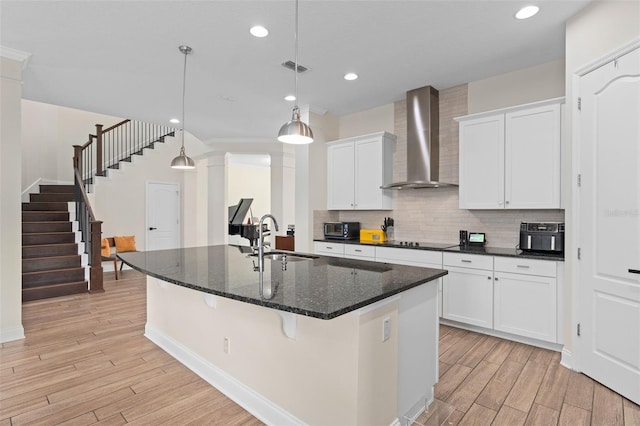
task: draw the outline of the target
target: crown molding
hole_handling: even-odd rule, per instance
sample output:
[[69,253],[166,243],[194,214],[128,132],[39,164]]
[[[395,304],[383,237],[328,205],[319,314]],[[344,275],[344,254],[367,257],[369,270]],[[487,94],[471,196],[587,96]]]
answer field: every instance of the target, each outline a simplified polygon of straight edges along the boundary
[[22,62],[22,69],[25,70],[32,55],[31,53],[22,51],[8,47],[0,45],[0,57]]

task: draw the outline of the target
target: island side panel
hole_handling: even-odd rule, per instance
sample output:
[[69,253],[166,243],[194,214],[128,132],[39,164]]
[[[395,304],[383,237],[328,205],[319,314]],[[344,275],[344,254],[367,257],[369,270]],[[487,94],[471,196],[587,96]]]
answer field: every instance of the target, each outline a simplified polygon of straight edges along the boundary
[[[327,321],[298,315],[295,341],[286,337],[282,330],[282,320],[277,311],[228,299],[217,297],[148,277],[147,294],[147,336],[153,341],[259,418],[269,424],[286,424],[299,423],[333,425],[353,424],[388,425],[396,418],[397,408],[397,301],[381,308],[363,315],[349,314]],[[391,317],[391,337],[387,342],[382,342],[382,317]],[[230,353],[224,353],[224,337],[230,340]],[[215,307],[207,306],[206,300]]]
[[399,364],[398,381],[398,416],[401,425],[411,424],[410,420],[415,420],[434,399],[434,387],[438,379],[438,360],[439,354],[438,341],[439,337],[438,314],[438,284],[441,278],[419,286],[402,293],[399,305],[399,349],[398,360]]

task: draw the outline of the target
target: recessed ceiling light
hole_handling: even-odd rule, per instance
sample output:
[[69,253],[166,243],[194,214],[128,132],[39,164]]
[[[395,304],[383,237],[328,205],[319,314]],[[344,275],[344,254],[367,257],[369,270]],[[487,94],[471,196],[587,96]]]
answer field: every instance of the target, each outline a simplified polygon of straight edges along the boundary
[[297,98],[293,95],[288,95],[283,98],[287,101],[295,101],[296,99]]
[[344,75],[344,79],[349,81],[356,80],[358,77],[358,75],[354,73],[348,73]]
[[180,123],[180,120],[176,118],[171,118],[169,121],[174,124]]
[[255,26],[250,29],[250,33],[254,36],[259,38],[266,37],[269,33],[269,32],[265,27],[261,26],[257,25],[259,26]]
[[540,7],[531,5],[532,6],[527,6],[522,8],[516,13],[515,18],[518,19],[527,19],[535,15],[539,12],[539,8]]

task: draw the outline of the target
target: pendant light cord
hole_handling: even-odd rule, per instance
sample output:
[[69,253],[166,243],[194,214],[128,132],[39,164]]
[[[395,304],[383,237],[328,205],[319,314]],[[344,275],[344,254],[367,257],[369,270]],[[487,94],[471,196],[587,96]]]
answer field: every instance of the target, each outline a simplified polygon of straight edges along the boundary
[[185,125],[184,121],[185,117],[185,104],[186,82],[186,74],[187,60],[187,56],[190,51],[190,47],[187,51],[185,48],[183,52],[184,54],[183,81],[182,100],[182,121],[181,144],[181,152],[184,153],[184,133]]
[[296,99],[295,102],[295,109],[298,110],[298,14],[299,16],[298,9],[298,0],[296,0],[295,5],[295,19],[294,42],[294,50],[295,48],[294,57],[294,63],[295,85],[295,95]]

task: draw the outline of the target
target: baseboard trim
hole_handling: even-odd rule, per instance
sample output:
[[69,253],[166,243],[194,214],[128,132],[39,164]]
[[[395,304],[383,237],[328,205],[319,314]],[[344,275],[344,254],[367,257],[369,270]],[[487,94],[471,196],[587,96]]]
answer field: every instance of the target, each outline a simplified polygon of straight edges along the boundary
[[441,317],[439,320],[440,324],[463,329],[497,337],[546,349],[552,350],[558,352],[562,352],[563,348],[562,344],[553,343],[531,338],[489,329],[473,325],[461,323],[456,321],[448,320]]
[[264,423],[276,425],[301,425],[305,423],[263,396],[234,378],[227,373],[203,358],[172,338],[147,323],[145,327],[145,336],[150,340],[202,378]]
[[565,367],[571,370],[575,371],[572,351],[568,350],[567,348],[563,348],[561,355],[561,357],[560,364]]
[[12,341],[24,339],[25,337],[24,333],[24,329],[22,325],[18,326],[6,327],[0,329],[0,343],[4,343]]

